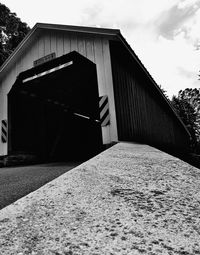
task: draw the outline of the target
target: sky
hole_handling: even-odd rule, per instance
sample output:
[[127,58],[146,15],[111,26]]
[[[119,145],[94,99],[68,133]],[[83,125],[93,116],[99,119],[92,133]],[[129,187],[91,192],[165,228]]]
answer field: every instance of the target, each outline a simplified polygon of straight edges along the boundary
[[1,3],[6,5],[11,11],[16,13],[18,17],[32,28],[37,22],[61,24],[90,26],[121,29],[120,31],[149,72],[158,85],[160,85],[166,92],[170,99],[173,95],[177,95],[179,90],[187,88],[200,88],[200,81],[198,75],[200,72],[200,0],[72,0],[55,0],[57,1],[45,0],[0,0]]

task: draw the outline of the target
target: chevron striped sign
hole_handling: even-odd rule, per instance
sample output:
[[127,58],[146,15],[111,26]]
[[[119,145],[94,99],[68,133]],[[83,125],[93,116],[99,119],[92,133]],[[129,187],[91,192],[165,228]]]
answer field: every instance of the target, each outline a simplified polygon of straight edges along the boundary
[[110,124],[110,118],[109,109],[108,96],[103,96],[99,97],[99,103],[100,115],[100,119],[101,125],[102,127],[106,126]]
[[6,143],[7,141],[7,120],[2,120],[1,131],[1,139],[2,143]]

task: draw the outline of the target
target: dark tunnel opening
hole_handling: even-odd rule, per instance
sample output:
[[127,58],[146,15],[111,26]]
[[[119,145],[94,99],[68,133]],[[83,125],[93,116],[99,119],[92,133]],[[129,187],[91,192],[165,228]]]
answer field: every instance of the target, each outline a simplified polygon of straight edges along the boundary
[[44,160],[72,160],[87,159],[97,154],[102,148],[102,141],[101,126],[99,121],[98,90],[96,69],[96,65],[81,56],[77,53],[73,53],[76,55],[71,54],[70,64],[53,70],[52,68],[45,71],[41,70],[36,76],[32,75],[27,78],[23,75],[18,79],[9,93],[8,97],[9,127],[9,154],[18,153],[22,153],[33,154]]

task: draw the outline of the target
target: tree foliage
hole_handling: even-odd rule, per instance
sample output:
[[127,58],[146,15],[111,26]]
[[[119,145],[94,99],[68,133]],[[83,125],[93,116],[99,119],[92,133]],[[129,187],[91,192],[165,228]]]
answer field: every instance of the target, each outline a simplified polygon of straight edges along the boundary
[[198,145],[200,141],[199,135],[200,137],[200,93],[199,89],[195,89],[187,88],[184,90],[180,90],[177,97],[173,95],[171,102],[174,107],[174,108],[181,119],[187,128],[191,135],[192,139],[192,144],[193,150],[197,147],[197,143]]
[[194,107],[186,100],[185,99],[181,99],[178,97],[173,96],[172,99],[172,104],[178,115],[181,119],[187,128],[191,135],[193,139],[196,139],[196,115]]
[[196,112],[200,112],[200,89],[194,88],[195,89],[189,88],[184,89],[186,90],[180,90],[178,94],[179,98],[187,100],[195,109]]
[[5,6],[6,5],[0,3],[0,67],[6,59],[12,52],[22,40],[29,31],[30,29],[27,25],[27,24],[23,22],[17,17],[16,13],[12,13],[9,8]]
[[168,101],[169,99],[169,98],[167,94],[167,91],[160,85],[158,85],[161,91],[166,98]]

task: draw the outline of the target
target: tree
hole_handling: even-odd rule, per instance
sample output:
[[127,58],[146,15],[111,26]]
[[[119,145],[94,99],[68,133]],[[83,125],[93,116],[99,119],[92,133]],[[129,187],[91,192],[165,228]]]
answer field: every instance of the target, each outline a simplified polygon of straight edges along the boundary
[[22,40],[29,31],[30,29],[26,23],[22,22],[21,22],[20,18],[17,17],[16,13],[12,13],[9,8],[5,6],[6,5],[0,3],[0,67],[6,59],[12,52]]
[[198,89],[191,89],[187,88],[187,89],[179,91],[178,96],[173,96],[171,102],[175,110],[187,128],[190,133],[192,138],[192,142],[191,145],[193,150],[194,150],[198,147],[197,146],[200,141],[199,137],[200,133],[200,108],[199,104],[200,100],[200,94]]
[[166,98],[168,101],[169,99],[169,98],[167,94],[167,91],[160,85],[158,85],[161,91]]
[[200,89],[194,88],[195,89],[189,88],[184,89],[186,90],[181,90],[178,95],[179,97],[180,98],[185,100],[193,106],[196,116],[196,122],[195,120],[196,130],[196,134],[198,142],[200,140],[199,135],[200,137]]
[[184,89],[186,90],[180,90],[178,94],[179,98],[187,100],[190,104],[194,106],[195,110],[197,113],[200,112],[200,89],[194,88],[195,89],[189,88]]

